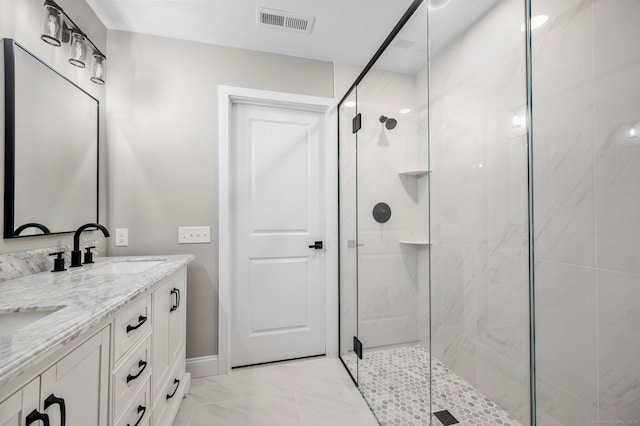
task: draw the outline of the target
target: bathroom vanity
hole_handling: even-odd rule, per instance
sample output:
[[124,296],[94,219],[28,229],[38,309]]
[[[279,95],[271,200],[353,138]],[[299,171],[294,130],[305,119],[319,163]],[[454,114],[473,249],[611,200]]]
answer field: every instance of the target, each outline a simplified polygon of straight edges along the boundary
[[190,375],[185,372],[186,282],[186,266],[194,256],[174,256],[104,258],[93,264],[59,273],[43,272],[0,283],[0,425],[75,426],[123,426],[172,425],[182,400],[190,387]]

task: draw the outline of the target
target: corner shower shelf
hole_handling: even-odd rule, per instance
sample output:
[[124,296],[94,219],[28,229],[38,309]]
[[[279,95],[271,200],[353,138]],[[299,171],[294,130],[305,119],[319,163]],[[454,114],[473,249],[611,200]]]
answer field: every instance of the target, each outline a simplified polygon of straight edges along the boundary
[[400,240],[399,243],[402,244],[408,245],[423,246],[427,246],[432,244],[432,242],[424,240]]
[[418,177],[423,176],[428,174],[432,171],[431,170],[425,169],[414,169],[410,170],[406,170],[398,172],[399,175],[404,176],[413,176]]

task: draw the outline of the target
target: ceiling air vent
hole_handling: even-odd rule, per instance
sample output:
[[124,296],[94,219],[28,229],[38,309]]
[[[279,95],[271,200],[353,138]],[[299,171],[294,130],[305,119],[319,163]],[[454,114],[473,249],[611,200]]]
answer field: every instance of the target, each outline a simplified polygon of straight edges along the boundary
[[271,28],[275,28],[297,32],[311,33],[315,19],[314,17],[310,17],[298,15],[288,12],[278,10],[262,8],[257,8],[257,15],[258,25]]

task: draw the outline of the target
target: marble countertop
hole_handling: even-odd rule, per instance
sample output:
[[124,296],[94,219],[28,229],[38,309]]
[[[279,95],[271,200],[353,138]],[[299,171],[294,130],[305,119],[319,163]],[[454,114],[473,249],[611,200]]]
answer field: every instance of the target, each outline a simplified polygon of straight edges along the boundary
[[[147,256],[100,258],[94,264],[72,269],[59,273],[43,272],[0,283],[0,323],[6,313],[5,321],[9,321],[13,312],[31,313],[42,311],[56,311],[6,335],[0,335],[0,389],[29,369],[84,333],[100,330],[94,328],[139,296],[145,293],[165,278],[194,259],[193,255],[169,255],[165,256]],[[139,273],[126,273],[92,274],[92,270],[109,263],[124,262],[159,261],[163,262]]]

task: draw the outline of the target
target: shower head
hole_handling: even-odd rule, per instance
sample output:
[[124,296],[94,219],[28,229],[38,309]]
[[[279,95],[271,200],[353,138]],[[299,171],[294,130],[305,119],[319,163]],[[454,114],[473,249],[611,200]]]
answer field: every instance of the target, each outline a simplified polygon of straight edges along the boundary
[[378,118],[380,122],[385,124],[386,129],[391,130],[393,130],[397,125],[397,121],[396,119],[387,117],[383,115],[382,115]]

